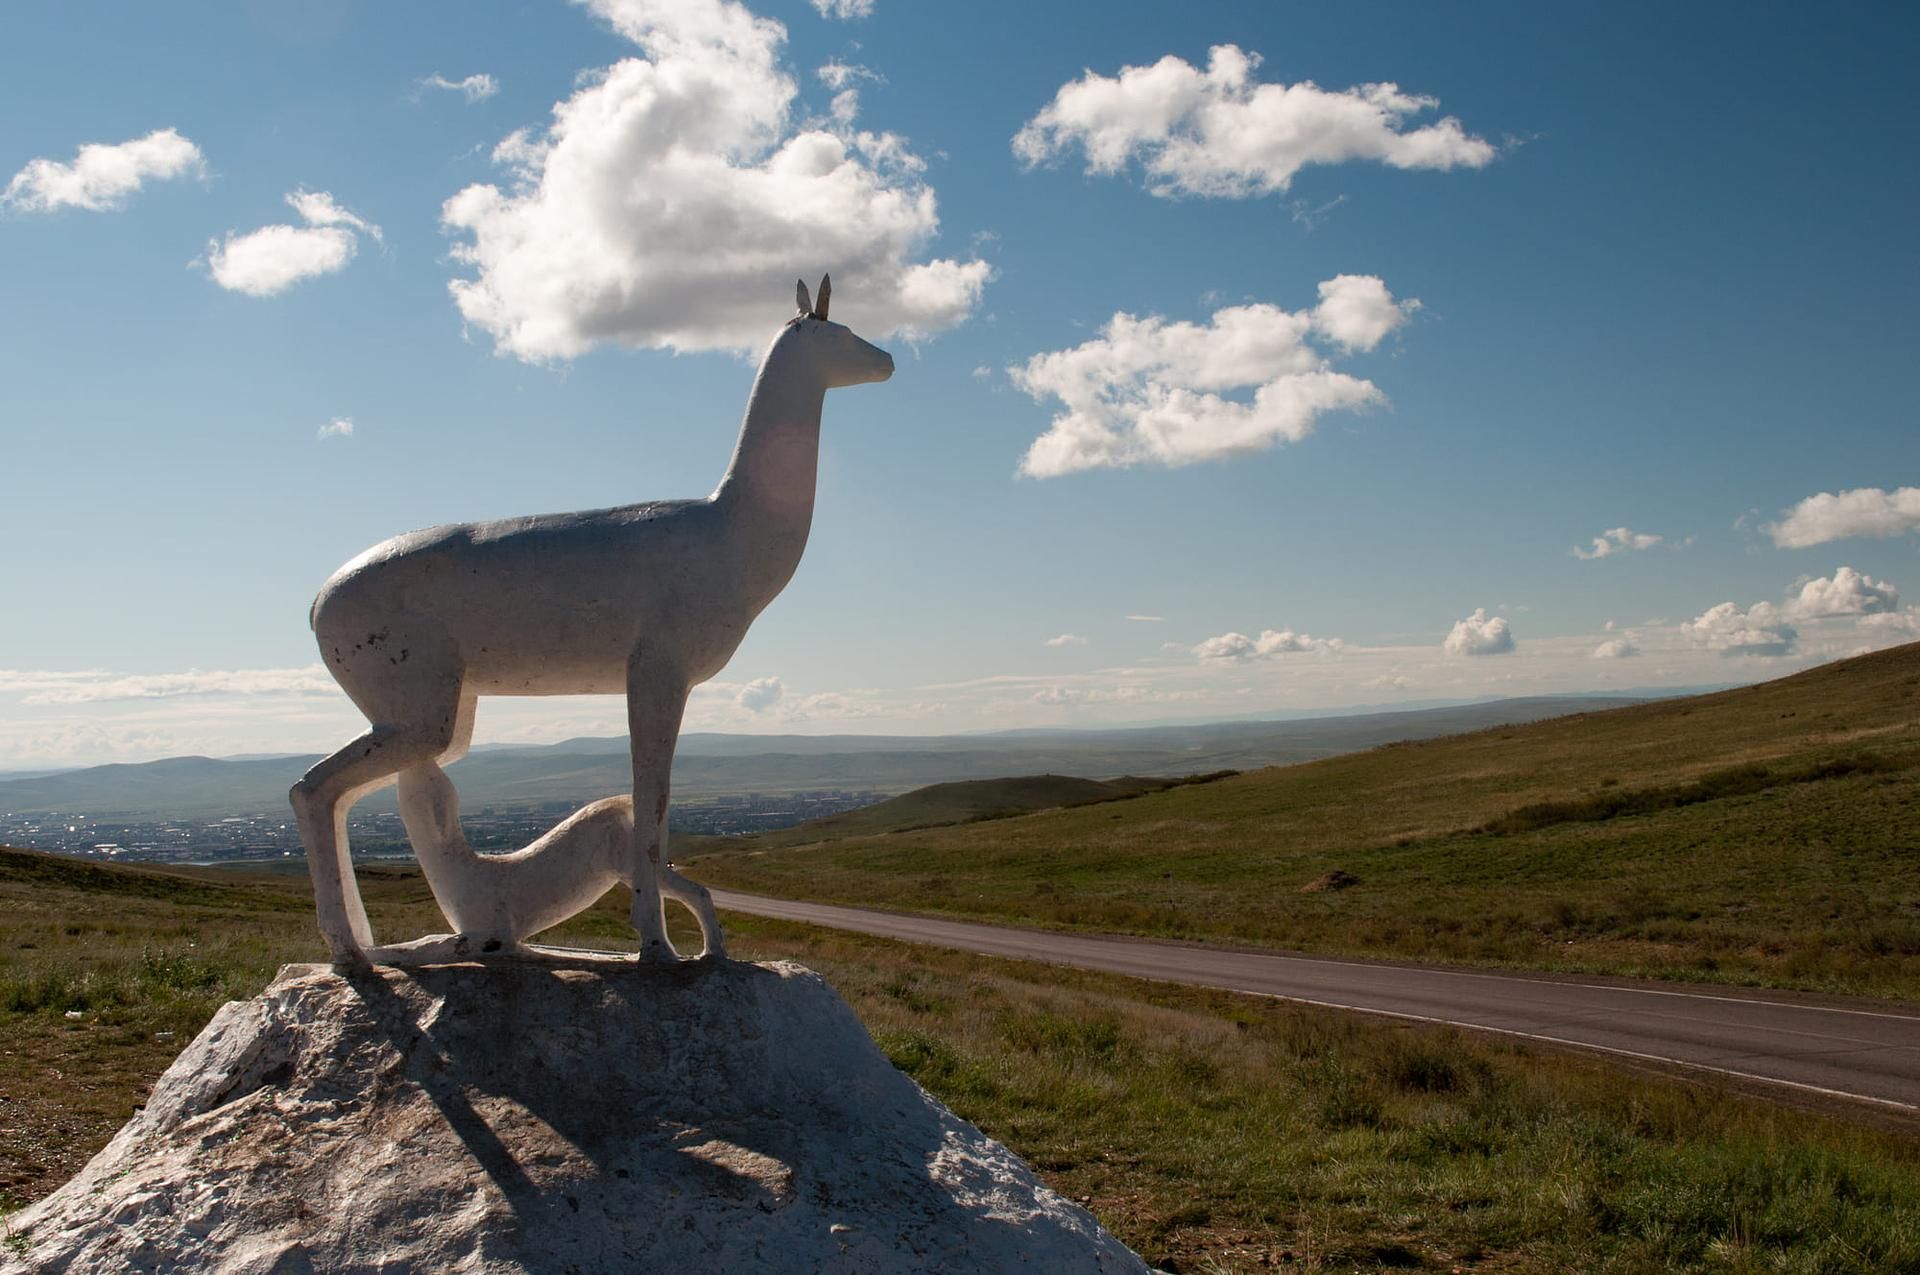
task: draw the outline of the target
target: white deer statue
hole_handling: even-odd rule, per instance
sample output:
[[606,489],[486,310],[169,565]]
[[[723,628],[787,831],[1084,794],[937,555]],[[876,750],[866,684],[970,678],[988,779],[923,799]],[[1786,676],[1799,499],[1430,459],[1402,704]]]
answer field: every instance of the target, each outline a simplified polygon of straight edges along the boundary
[[[622,879],[632,888],[631,918],[645,960],[676,960],[665,930],[663,893],[698,914],[707,955],[723,955],[723,940],[708,894],[663,862],[672,760],[688,694],[728,663],[754,619],[789,582],[804,552],[814,507],[821,412],[827,389],[887,380],[892,357],[827,318],[831,280],[822,278],[816,305],[800,283],[797,313],[775,337],[756,376],[732,463],[715,492],[703,499],[438,527],[387,539],[346,564],[320,590],[310,618],[327,669],[371,723],[368,731],[310,769],[289,794],[314,881],[319,926],[337,966],[407,963],[517,948],[525,938],[580,911]],[[626,694],[634,791],[590,805],[520,852],[498,856],[474,853],[460,832],[456,791],[442,769],[468,751],[479,695]],[[376,948],[349,857],[346,814],[359,797],[397,779],[403,823],[433,892],[457,935]]]

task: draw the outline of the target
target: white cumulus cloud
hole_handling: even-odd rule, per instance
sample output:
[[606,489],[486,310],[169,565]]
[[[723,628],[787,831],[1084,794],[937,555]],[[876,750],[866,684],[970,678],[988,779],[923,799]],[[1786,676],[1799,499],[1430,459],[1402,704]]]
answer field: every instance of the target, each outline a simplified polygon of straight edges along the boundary
[[1798,631],[1785,621],[1780,609],[1769,602],[1760,602],[1745,611],[1729,600],[1710,608],[1700,616],[1681,625],[1682,633],[1697,645],[1729,655],[1784,656],[1792,652],[1798,639]]
[[318,429],[317,437],[322,440],[333,437],[351,437],[354,432],[354,424],[351,418],[341,417],[332,420]]
[[452,256],[475,273],[448,285],[461,314],[505,352],[530,361],[572,358],[602,343],[683,351],[758,347],[787,314],[795,274],[833,274],[835,316],[870,338],[933,333],[966,319],[993,271],[984,260],[919,259],[939,227],[934,189],[923,179],[924,164],[898,135],[853,128],[849,98],[830,122],[796,121],[797,84],[779,61],[787,30],[730,0],[586,0],[587,6],[643,52],[605,69],[556,107],[545,130],[516,132],[496,147],[493,158],[511,171],[507,185],[473,184],[444,202],[442,224],[458,237]]
[[1920,529],[1920,487],[1904,487],[1896,489],[1862,488],[1833,493],[1823,492],[1805,499],[1783,513],[1779,521],[1764,528],[1779,548],[1801,548],[1850,537],[1890,538]]
[[209,241],[206,264],[213,280],[224,288],[258,298],[276,295],[304,279],[343,270],[356,255],[360,233],[378,241],[382,238],[381,229],[338,204],[330,194],[300,189],[286,196],[286,202],[299,214],[305,225],[272,224],[244,234],[229,232],[224,239]]
[[1623,637],[1606,640],[1600,643],[1592,652],[1592,658],[1605,659],[1629,658],[1639,654],[1639,649],[1630,639]]
[[1650,549],[1662,543],[1663,537],[1655,534],[1634,532],[1625,527],[1617,527],[1606,531],[1594,538],[1590,549],[1575,548],[1571,551],[1575,557],[1584,560],[1594,560],[1620,553]]
[[1403,169],[1482,168],[1494,159],[1497,147],[1471,134],[1452,116],[1415,128],[1408,122],[1439,105],[1436,98],[1406,93],[1393,83],[1365,84],[1339,91],[1324,90],[1307,80],[1291,85],[1254,79],[1261,57],[1230,44],[1213,47],[1204,70],[1170,54],[1151,66],[1125,66],[1116,77],[1089,72],[1065,86],[1013,139],[1014,152],[1031,166],[1080,147],[1089,173],[1111,175],[1139,161],[1153,194],[1245,197],[1285,190],[1301,167],[1368,160]]
[[1316,639],[1307,634],[1286,630],[1278,631],[1267,629],[1254,639],[1235,631],[1204,640],[1192,648],[1192,653],[1202,661],[1248,662],[1252,660],[1274,658],[1285,654],[1309,652],[1339,652],[1347,645],[1342,639]]
[[1445,654],[1459,656],[1482,656],[1511,653],[1516,647],[1508,622],[1504,617],[1488,616],[1484,608],[1477,608],[1473,614],[1455,623],[1443,644]]
[[1204,324],[1117,312],[1093,340],[1065,350],[1040,354],[1008,370],[1015,385],[1037,402],[1057,398],[1066,409],[1029,448],[1018,469],[1030,477],[1052,477],[1084,469],[1152,463],[1176,466],[1253,451],[1307,436],[1321,412],[1382,404],[1386,397],[1372,382],[1332,369],[1328,356],[1308,342],[1316,335],[1345,350],[1370,350],[1411,312],[1417,301],[1395,303],[1379,279],[1368,276],[1339,276],[1320,285],[1321,304],[1313,310],[1290,312],[1268,303],[1221,308]]
[[1089,643],[1086,637],[1070,633],[1064,633],[1044,640],[1042,645],[1049,648],[1063,648],[1075,646],[1085,646]]
[[438,89],[460,93],[469,104],[483,101],[496,95],[499,90],[498,82],[492,75],[485,73],[472,74],[455,81],[436,73],[419,80],[420,87]]
[[1806,620],[1894,612],[1899,608],[1898,590],[1887,581],[1877,581],[1850,567],[1842,566],[1830,577],[1807,580],[1789,600],[1784,610],[1792,619]]
[[71,164],[37,157],[11,177],[0,199],[0,204],[27,212],[51,212],[68,207],[92,211],[118,210],[149,180],[162,180],[204,172],[204,157],[198,147],[173,128],[158,129],[143,137],[116,144],[91,143],[80,146]]
[[784,697],[785,687],[779,677],[763,677],[749,681],[735,696],[736,705],[750,712],[758,714],[770,709]]
[[1375,276],[1341,275],[1318,284],[1320,302],[1313,312],[1313,328],[1345,350],[1370,351],[1421,306],[1417,298],[1396,303],[1381,279]]
[[1900,640],[1920,638],[1920,606],[1910,606],[1901,611],[1877,613],[1863,616],[1859,622],[1863,629],[1871,633],[1883,633]]

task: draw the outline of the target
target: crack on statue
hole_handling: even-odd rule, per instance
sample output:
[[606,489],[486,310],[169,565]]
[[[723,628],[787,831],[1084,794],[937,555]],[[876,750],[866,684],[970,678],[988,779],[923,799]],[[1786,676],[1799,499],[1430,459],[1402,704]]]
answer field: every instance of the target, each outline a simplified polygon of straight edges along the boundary
[[[618,881],[630,886],[641,962],[674,963],[663,910],[669,898],[691,909],[701,926],[704,958],[724,958],[724,936],[707,890],[664,863],[673,756],[689,693],[726,666],[754,620],[793,577],[808,539],[815,500],[821,413],[827,390],[889,379],[893,358],[828,318],[830,280],[823,277],[815,303],[802,282],[796,289],[797,313],[778,330],[757,373],[730,467],[710,497],[432,528],[385,540],[346,564],[323,585],[308,615],[320,649],[334,653],[329,671],[370,723],[367,732],[308,770],[289,795],[314,885],[319,927],[338,970],[523,953],[527,939],[589,907]],[[632,793],[591,803],[518,852],[482,855],[471,848],[459,822],[457,793],[443,768],[467,754],[480,695],[625,694],[633,776]],[[396,781],[405,834],[454,934],[378,947],[354,877],[345,817],[359,797]]]

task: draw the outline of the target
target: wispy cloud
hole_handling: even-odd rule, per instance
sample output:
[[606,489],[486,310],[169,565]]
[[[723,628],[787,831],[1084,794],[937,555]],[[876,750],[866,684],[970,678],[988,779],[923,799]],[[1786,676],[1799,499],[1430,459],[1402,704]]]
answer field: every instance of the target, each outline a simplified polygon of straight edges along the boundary
[[1088,640],[1085,636],[1069,633],[1063,633],[1044,640],[1041,645],[1050,648],[1082,647],[1088,645]]
[[500,85],[492,75],[484,73],[472,74],[458,80],[453,80],[437,73],[418,80],[420,87],[456,92],[462,95],[469,104],[480,102],[492,97],[498,93]]
[[97,670],[70,672],[0,670],[0,694],[18,694],[25,705],[79,704],[211,695],[269,696],[336,695],[339,689],[321,664],[300,667],[149,674],[121,674]]
[[846,20],[870,17],[874,10],[876,0],[810,0],[816,11],[824,18]]
[[1622,553],[1650,549],[1662,543],[1663,537],[1656,534],[1634,532],[1625,527],[1618,527],[1606,531],[1592,540],[1590,550],[1575,546],[1571,551],[1574,557],[1584,560],[1594,560]]
[[341,417],[332,420],[318,429],[316,437],[322,440],[335,437],[351,437],[354,432],[354,423],[351,418]]
[[69,207],[93,212],[122,209],[131,196],[150,180],[165,180],[206,171],[201,149],[173,128],[164,128],[140,138],[116,144],[83,144],[70,164],[37,157],[12,176],[0,199],[0,204],[25,212],[46,213]]
[[844,62],[837,59],[831,59],[816,69],[816,77],[830,90],[838,91],[853,87],[862,82],[885,83],[885,77],[864,65]]

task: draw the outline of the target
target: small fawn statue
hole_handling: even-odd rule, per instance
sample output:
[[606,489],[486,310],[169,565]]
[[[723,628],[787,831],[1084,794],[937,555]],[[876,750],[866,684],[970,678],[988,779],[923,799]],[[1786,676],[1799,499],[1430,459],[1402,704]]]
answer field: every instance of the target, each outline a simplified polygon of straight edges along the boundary
[[[828,318],[830,280],[822,278],[816,304],[799,284],[797,314],[776,334],[757,373],[730,468],[709,498],[429,528],[385,540],[344,565],[323,586],[309,615],[325,666],[370,724],[367,731],[308,771],[289,794],[313,879],[319,925],[335,964],[350,968],[506,950],[591,904],[617,880],[632,888],[631,918],[645,960],[677,960],[666,933],[662,896],[679,899],[698,915],[707,955],[723,955],[722,936],[708,893],[664,863],[671,765],[688,694],[728,663],[754,619],[791,580],[807,542],[814,505],[821,411],[827,389],[887,380],[892,357]],[[460,830],[457,793],[441,767],[465,756],[479,695],[626,694],[633,793],[588,805],[524,850],[506,856],[474,853]],[[407,836],[455,935],[415,944],[376,947],[349,857],[346,816],[358,798],[395,780]]]

